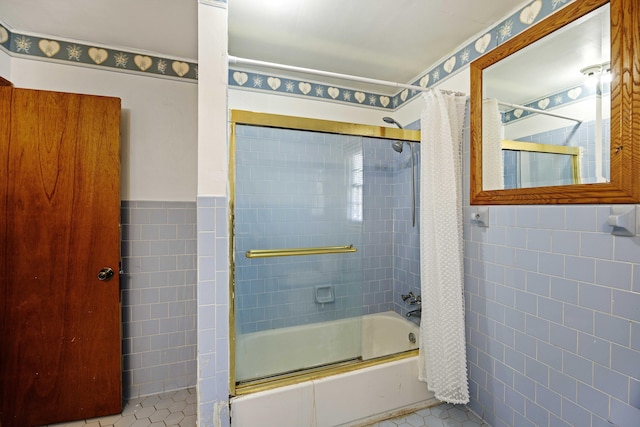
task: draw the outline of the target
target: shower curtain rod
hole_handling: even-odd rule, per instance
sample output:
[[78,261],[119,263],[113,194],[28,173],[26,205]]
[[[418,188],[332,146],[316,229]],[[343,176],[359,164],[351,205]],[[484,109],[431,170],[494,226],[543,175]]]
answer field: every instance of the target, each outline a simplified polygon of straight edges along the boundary
[[512,108],[520,109],[526,111],[537,113],[554,117],[568,120],[575,121],[580,124],[584,121],[582,120],[567,116],[548,112],[544,110],[538,109],[517,104],[510,103],[499,101],[497,101],[498,104],[504,106]]
[[229,55],[228,60],[229,64],[238,64],[258,66],[273,68],[297,72],[300,72],[317,75],[355,81],[377,85],[399,88],[404,88],[424,92],[425,92],[431,89],[420,86],[369,78],[351,75],[332,72],[308,68],[293,66],[257,60],[247,59]]

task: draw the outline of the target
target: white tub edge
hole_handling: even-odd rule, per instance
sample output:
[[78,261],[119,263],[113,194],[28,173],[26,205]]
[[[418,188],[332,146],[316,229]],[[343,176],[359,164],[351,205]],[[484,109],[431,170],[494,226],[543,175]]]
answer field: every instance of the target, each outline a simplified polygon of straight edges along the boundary
[[319,427],[359,426],[389,418],[400,412],[432,406],[438,402],[427,388],[426,383],[417,380],[417,356],[407,358],[320,379],[237,397],[231,399],[231,427],[254,427],[258,425],[277,425],[281,427],[297,427],[311,425]]

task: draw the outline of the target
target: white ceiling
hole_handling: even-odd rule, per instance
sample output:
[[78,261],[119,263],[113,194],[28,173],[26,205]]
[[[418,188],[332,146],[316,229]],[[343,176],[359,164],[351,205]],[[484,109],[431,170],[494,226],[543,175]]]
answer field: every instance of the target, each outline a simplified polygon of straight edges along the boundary
[[[235,56],[385,80],[408,83],[439,60],[454,52],[457,47],[513,12],[527,1],[513,0],[396,0],[392,1],[348,0],[229,0],[229,53]],[[188,59],[197,60],[197,0],[0,0],[0,17],[12,30],[136,50]],[[349,87],[358,87],[352,81]]]
[[491,66],[483,76],[484,96],[518,104],[524,103],[580,85],[586,81],[581,70],[589,66],[597,65],[610,61],[610,8],[607,4],[557,31],[552,36],[544,38]]

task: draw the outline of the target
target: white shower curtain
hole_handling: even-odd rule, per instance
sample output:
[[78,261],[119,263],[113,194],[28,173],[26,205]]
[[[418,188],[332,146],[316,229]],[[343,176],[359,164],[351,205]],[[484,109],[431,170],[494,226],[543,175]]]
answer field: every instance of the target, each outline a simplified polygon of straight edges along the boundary
[[463,280],[462,195],[462,130],[465,112],[466,96],[434,90],[422,94],[425,104],[421,119],[420,232],[422,315],[420,330],[419,379],[427,382],[427,387],[441,401],[452,403],[469,403],[465,338]]
[[497,190],[504,189],[503,157],[501,143],[503,136],[503,127],[497,99],[496,98],[483,100],[482,115],[482,185],[483,190]]

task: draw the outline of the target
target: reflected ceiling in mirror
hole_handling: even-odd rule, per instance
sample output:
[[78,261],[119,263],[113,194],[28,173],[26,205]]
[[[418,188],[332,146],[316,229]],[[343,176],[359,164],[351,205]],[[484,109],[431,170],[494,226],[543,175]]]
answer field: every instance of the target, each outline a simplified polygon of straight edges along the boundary
[[[493,117],[501,123],[484,127],[483,134],[484,149],[499,150],[501,140],[526,141],[558,146],[579,148],[582,168],[579,172],[579,183],[608,182],[610,100],[609,83],[605,78],[610,75],[610,9],[608,3],[485,69],[483,73],[483,99],[496,99],[501,114],[492,113],[493,104],[484,103],[483,119],[485,123]],[[496,155],[496,166],[488,163],[489,156],[485,156],[483,168],[483,190],[564,185],[568,183],[563,179],[552,180],[548,177],[562,176],[556,172],[557,165],[542,156],[536,157],[531,166],[540,173],[540,180],[508,180],[506,153]],[[491,178],[489,174],[500,174],[502,170],[503,177]],[[489,131],[496,128],[499,132]]]
[[[471,161],[471,204],[596,203],[625,203],[638,199],[637,179],[629,176],[620,167],[634,167],[636,154],[621,155],[620,145],[630,148],[637,143],[630,137],[640,131],[636,128],[620,128],[618,119],[623,111],[634,111],[630,116],[636,124],[638,89],[632,86],[638,79],[636,48],[640,6],[633,0],[587,0],[574,2],[531,28],[506,42],[471,64]],[[580,151],[580,169],[575,184],[567,185],[566,180],[551,181],[547,179],[538,181],[520,180],[522,187],[508,181],[501,143],[505,140],[522,141],[576,148]],[[551,176],[555,171],[543,172],[553,164],[542,162],[533,166],[544,175]],[[630,65],[634,72],[624,73]],[[632,57],[633,63],[624,63]]]

